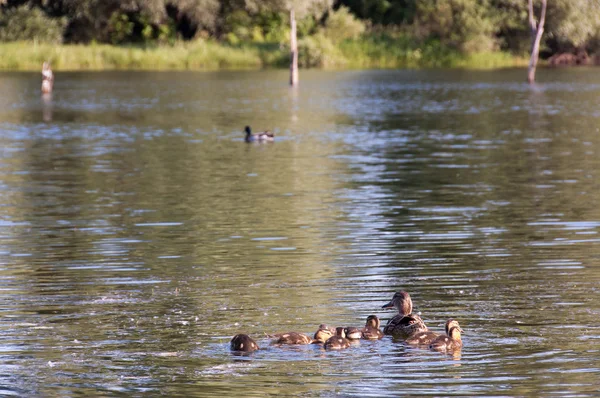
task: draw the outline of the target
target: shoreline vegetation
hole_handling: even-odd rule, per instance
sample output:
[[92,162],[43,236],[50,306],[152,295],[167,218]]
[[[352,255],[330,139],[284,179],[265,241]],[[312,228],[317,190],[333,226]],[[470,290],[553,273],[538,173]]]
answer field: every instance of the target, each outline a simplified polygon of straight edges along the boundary
[[[491,0],[487,1],[465,0],[187,0],[122,1],[118,0],[0,0],[0,70],[24,70],[39,71],[43,62],[48,61],[54,70],[203,70],[289,68],[292,52],[300,68],[339,69],[393,69],[446,68],[486,69],[527,66],[533,52],[548,65],[600,65],[600,20],[597,16],[600,6],[588,0]],[[536,21],[536,15],[548,16]]]
[[[0,71],[39,71],[43,62],[48,61],[55,71],[147,70],[185,70],[208,71],[219,70],[289,68],[290,49],[278,43],[241,43],[234,45],[209,39],[198,39],[193,41],[179,41],[169,45],[152,45],[70,44],[54,44],[22,41],[0,43]],[[465,54],[434,42],[419,46],[412,45],[409,38],[383,35],[370,35],[333,44],[317,37],[300,44],[299,52],[300,68],[339,69],[401,69],[446,68],[486,69],[527,66],[528,59],[500,51]]]

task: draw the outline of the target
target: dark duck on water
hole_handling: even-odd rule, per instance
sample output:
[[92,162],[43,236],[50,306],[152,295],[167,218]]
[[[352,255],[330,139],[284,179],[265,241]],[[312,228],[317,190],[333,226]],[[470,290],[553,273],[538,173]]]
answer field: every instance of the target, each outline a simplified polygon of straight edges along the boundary
[[246,134],[245,139],[246,142],[270,142],[274,141],[274,134],[268,130],[263,132],[255,133],[253,134],[250,126],[246,126],[244,130]]

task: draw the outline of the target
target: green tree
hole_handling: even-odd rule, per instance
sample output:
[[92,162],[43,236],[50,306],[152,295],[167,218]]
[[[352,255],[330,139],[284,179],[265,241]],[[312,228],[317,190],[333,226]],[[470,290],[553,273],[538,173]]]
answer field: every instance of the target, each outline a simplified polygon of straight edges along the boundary
[[9,8],[5,10],[0,9],[0,41],[12,41],[27,40],[54,43],[62,43],[64,32],[67,22],[66,18],[52,18],[39,8],[31,7],[28,5],[23,5],[15,8]]

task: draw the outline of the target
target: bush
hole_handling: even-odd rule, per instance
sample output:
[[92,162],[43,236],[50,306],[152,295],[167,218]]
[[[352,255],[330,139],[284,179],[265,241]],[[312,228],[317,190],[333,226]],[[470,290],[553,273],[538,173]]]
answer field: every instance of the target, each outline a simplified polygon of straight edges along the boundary
[[413,31],[423,39],[437,39],[443,44],[466,53],[484,52],[495,50],[497,46],[493,33],[495,29],[488,9],[481,4],[470,0],[421,0],[417,6],[417,16],[413,26]]
[[19,7],[0,11],[0,41],[34,41],[52,43],[61,43],[67,23],[66,18],[49,18],[40,8],[31,8],[27,5]]
[[340,7],[338,10],[331,13],[325,23],[325,27],[324,32],[326,37],[330,39],[333,43],[337,43],[346,39],[356,39],[365,32],[365,26],[363,22],[355,18],[349,11],[348,7]]
[[328,67],[344,65],[345,61],[339,52],[339,51],[328,38],[321,34],[314,35],[303,38],[298,41],[298,62],[300,67],[308,68],[315,67]]

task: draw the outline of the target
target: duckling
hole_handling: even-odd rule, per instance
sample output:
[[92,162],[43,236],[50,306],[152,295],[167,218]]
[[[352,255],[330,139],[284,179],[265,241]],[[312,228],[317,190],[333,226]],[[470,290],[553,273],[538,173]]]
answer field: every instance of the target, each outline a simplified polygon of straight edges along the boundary
[[263,132],[252,134],[250,126],[246,126],[244,130],[246,134],[245,139],[246,142],[270,142],[274,141],[274,134],[268,130]]
[[254,340],[245,334],[236,334],[232,339],[230,343],[230,349],[233,351],[252,352],[259,349],[259,347]]
[[358,328],[354,327],[346,327],[344,330],[345,335],[348,340],[358,340],[362,337],[362,333],[361,332]]
[[310,344],[314,341],[310,337],[304,334],[295,332],[289,332],[285,333],[280,333],[267,336],[278,340],[273,341],[273,344],[298,345]]
[[384,308],[397,308],[400,313],[389,320],[383,331],[387,335],[391,335],[398,338],[406,338],[412,334],[429,330],[419,315],[412,313],[412,301],[409,294],[404,291],[400,291],[395,294],[390,302],[381,307]]
[[445,336],[440,336],[431,342],[429,348],[440,352],[455,351],[460,350],[462,347],[461,333],[463,332],[457,320],[449,319],[446,323],[445,327],[447,335]]
[[431,331],[423,331],[417,332],[412,334],[408,336],[404,342],[410,345],[421,346],[428,346],[436,339],[441,336],[439,334]]
[[325,342],[324,347],[326,349],[344,349],[349,347],[350,343],[348,339],[346,339],[345,334],[344,327],[336,327],[336,335],[330,338]]
[[325,324],[321,324],[318,330],[316,331],[314,335],[313,344],[323,344],[330,338],[334,335],[332,328],[331,328]]
[[384,334],[380,331],[380,322],[379,318],[375,315],[371,315],[367,317],[365,326],[362,330],[362,338],[370,340],[377,340],[383,338]]

